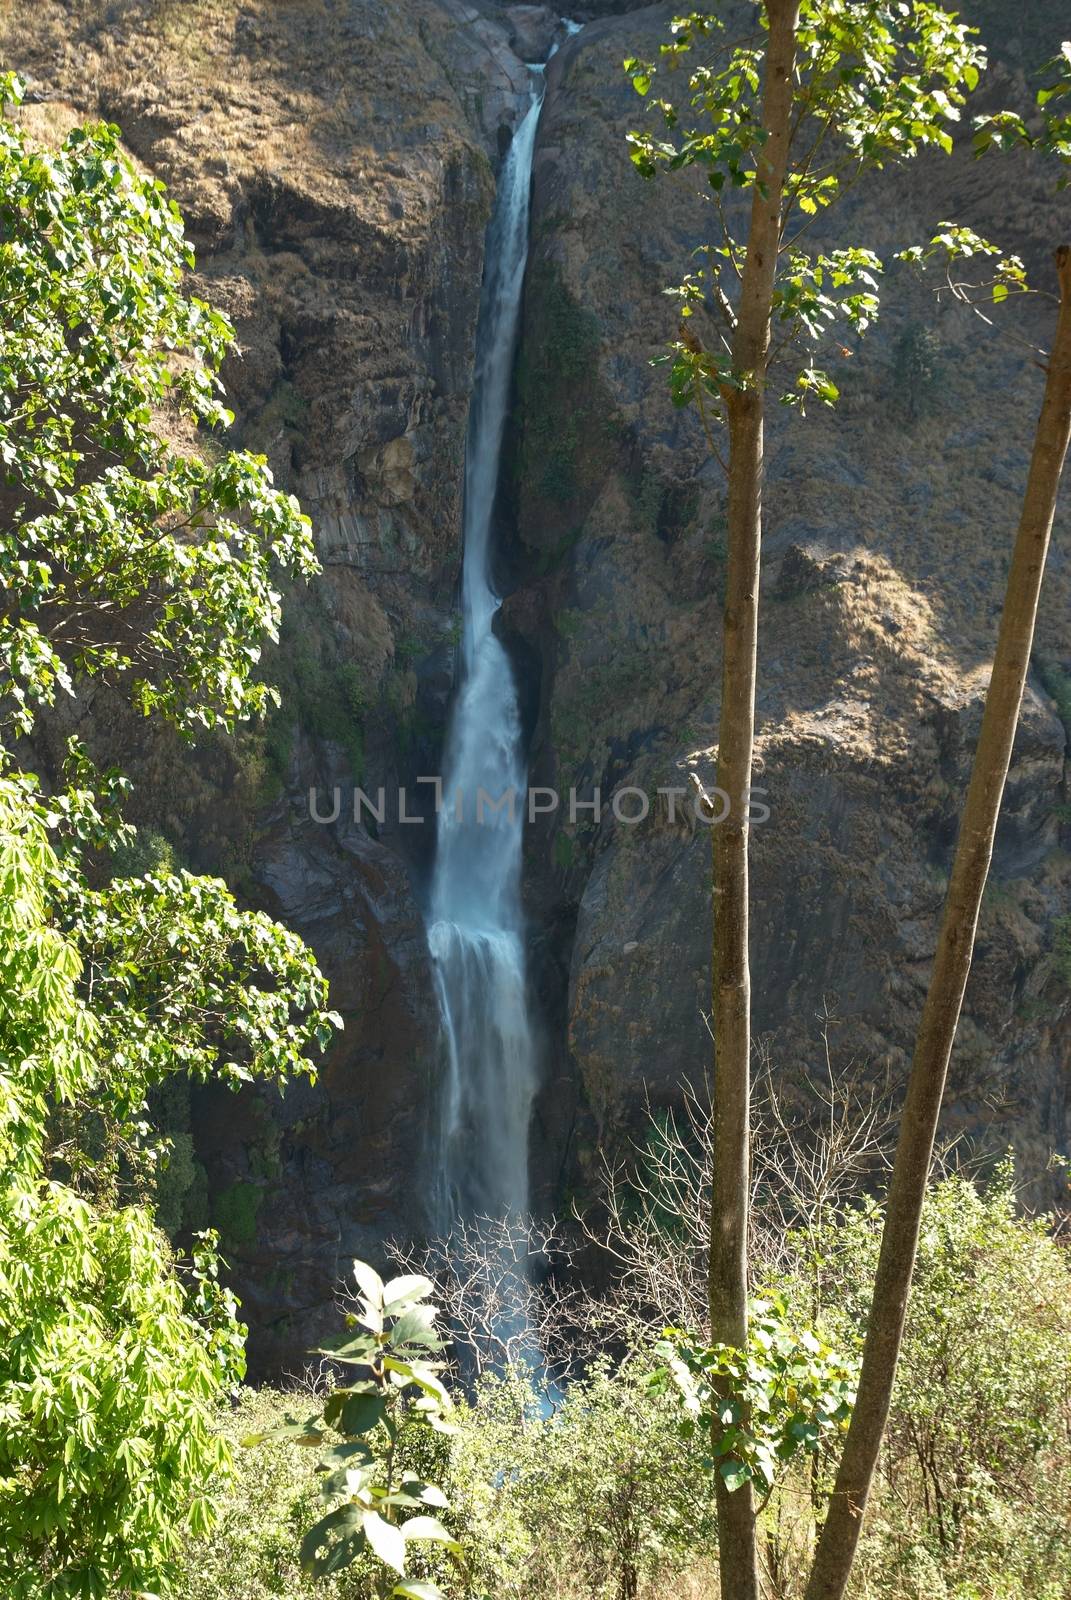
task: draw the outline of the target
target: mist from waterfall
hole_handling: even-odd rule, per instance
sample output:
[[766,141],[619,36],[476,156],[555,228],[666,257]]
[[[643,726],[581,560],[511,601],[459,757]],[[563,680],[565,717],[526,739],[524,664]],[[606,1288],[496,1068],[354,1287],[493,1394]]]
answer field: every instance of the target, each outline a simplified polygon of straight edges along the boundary
[[[537,1079],[536,1050],[528,1007],[521,882],[526,766],[517,689],[509,657],[492,630],[500,600],[492,582],[491,535],[527,255],[532,163],[542,99],[542,70],[535,67],[532,104],[518,126],[502,167],[486,241],[485,268],[476,338],[476,363],[465,459],[460,685],[447,736],[428,933],[445,1034],[447,1075],[441,1108],[438,1226],[446,1233],[456,1218],[518,1216],[528,1205],[528,1129]],[[494,809],[502,796],[511,794],[514,802]]]

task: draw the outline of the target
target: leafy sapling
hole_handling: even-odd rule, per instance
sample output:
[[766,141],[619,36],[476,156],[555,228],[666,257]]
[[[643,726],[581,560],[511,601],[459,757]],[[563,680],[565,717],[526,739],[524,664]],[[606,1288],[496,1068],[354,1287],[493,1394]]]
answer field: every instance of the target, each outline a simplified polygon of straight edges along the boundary
[[[630,57],[623,65],[634,86],[663,122],[665,138],[647,130],[629,133],[632,161],[644,178],[697,166],[704,173],[713,214],[713,239],[694,251],[698,269],[664,292],[680,302],[682,325],[669,355],[673,398],[678,405],[696,404],[705,420],[729,420],[729,396],[766,386],[768,378],[801,343],[813,351],[790,375],[778,398],[802,410],[808,397],[832,406],[840,393],[825,363],[843,350],[842,337],[863,335],[878,315],[881,259],[864,245],[814,251],[803,242],[809,229],[865,172],[936,146],[950,154],[965,95],[976,87],[985,58],[974,31],[934,4],[847,4],[845,0],[804,0],[795,23],[787,155],[778,196],[770,193],[769,144],[776,131],[764,119],[762,85],[768,52],[760,34],[770,31],[769,7],[756,5],[755,29],[746,43],[721,41],[726,25],[717,14],[695,13],[675,19],[658,64]],[[752,193],[777,208],[776,261],[768,307],[771,324],[760,364],[741,359],[740,319],[747,309],[743,286],[752,237],[733,195]],[[665,79],[701,49],[703,60],[690,71],[684,96],[671,94]]]
[[788,1304],[776,1296],[751,1302],[748,1345],[742,1349],[720,1344],[708,1345],[679,1330],[667,1329],[655,1350],[665,1364],[651,1376],[651,1389],[661,1394],[672,1381],[680,1395],[685,1414],[681,1433],[689,1440],[698,1431],[712,1438],[714,1468],[729,1491],[751,1482],[764,1506],[788,1467],[799,1460],[817,1456],[824,1443],[847,1431],[855,1396],[855,1367],[812,1331],[795,1326]]
[[227,316],[185,291],[184,274],[194,263],[178,209],[159,181],[143,178],[123,154],[118,128],[104,123],[71,130],[58,152],[41,152],[6,113],[25,93],[16,74],[0,74],[0,190],[4,204],[0,281],[4,326],[0,349],[0,559],[0,727],[26,734],[60,689],[72,695],[85,677],[106,677],[141,713],[161,715],[189,736],[210,727],[228,728],[274,703],[274,692],[256,672],[265,639],[276,639],[281,615],[280,576],[308,577],[318,571],[310,524],[294,497],[275,488],[264,456],[223,450],[214,459],[177,449],[159,423],[165,413],[199,429],[225,429],[232,421],[217,372],[235,336]]
[[439,1432],[450,1432],[450,1399],[438,1375],[444,1364],[431,1358],[444,1349],[436,1328],[438,1308],[428,1303],[434,1285],[423,1276],[405,1275],[385,1283],[369,1265],[356,1260],[352,1265],[360,1311],[346,1319],[357,1331],[334,1347],[314,1352],[355,1371],[354,1376],[330,1392],[321,1410],[303,1421],[289,1418],[279,1429],[243,1441],[250,1446],[269,1440],[288,1440],[320,1451],[321,1493],[331,1508],[305,1535],[299,1552],[303,1569],[318,1577],[338,1572],[369,1551],[379,1564],[376,1595],[404,1600],[445,1600],[438,1585],[409,1571],[412,1548],[425,1543],[440,1546],[460,1562],[462,1547],[432,1511],[449,1509],[443,1491],[400,1464],[399,1440],[404,1421],[415,1421]]

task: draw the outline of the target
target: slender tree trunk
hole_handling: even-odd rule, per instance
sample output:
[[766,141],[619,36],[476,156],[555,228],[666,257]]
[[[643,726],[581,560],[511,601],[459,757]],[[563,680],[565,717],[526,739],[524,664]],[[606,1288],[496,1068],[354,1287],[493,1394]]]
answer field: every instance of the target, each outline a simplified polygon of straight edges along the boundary
[[[715,1053],[713,1097],[713,1174],[709,1272],[711,1340],[742,1348],[747,1338],[747,1246],[749,1185],[750,985],[748,942],[748,794],[752,778],[760,560],[765,370],[770,338],[771,305],[780,240],[782,200],[788,164],[799,0],[767,0],[769,28],[762,120],[768,136],[757,163],[764,193],[755,185],[733,353],[734,367],[744,376],[745,387],[727,394],[729,448],[728,540],[718,772],[718,788],[729,797],[729,816],[713,830],[713,998]],[[716,1486],[722,1600],[758,1600],[759,1588],[755,1513],[750,1484],[728,1493],[719,1475]]]
[[807,1600],[841,1600],[848,1581],[891,1402],[940,1107],[974,946],[976,930],[1031,654],[1039,597],[1061,475],[1071,433],[1071,248],[1063,246],[1056,256],[1062,302],[1012,561],[994,662],[950,879],[930,984],[915,1048],[891,1183],[855,1410],[806,1593]]

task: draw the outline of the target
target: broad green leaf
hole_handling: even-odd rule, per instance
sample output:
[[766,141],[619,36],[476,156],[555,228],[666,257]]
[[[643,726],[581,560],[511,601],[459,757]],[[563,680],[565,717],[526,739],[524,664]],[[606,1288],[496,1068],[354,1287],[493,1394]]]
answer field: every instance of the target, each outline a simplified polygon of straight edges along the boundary
[[303,1570],[311,1569],[320,1550],[329,1544],[332,1535],[337,1533],[348,1534],[361,1528],[363,1514],[361,1508],[347,1504],[325,1515],[306,1533],[299,1546],[299,1559]]
[[381,1395],[356,1394],[350,1396],[342,1406],[337,1424],[339,1431],[347,1435],[361,1435],[371,1431],[383,1420],[386,1414],[386,1401]]
[[255,1447],[267,1441],[285,1440],[303,1445],[313,1446],[323,1442],[325,1435],[319,1417],[314,1415],[304,1421],[299,1421],[288,1416],[283,1423],[265,1432],[244,1436],[239,1443],[245,1448]]
[[727,1489],[731,1492],[735,1492],[751,1479],[753,1474],[750,1468],[737,1461],[728,1461],[721,1464],[718,1471]]
[[434,1349],[441,1349],[441,1343],[434,1331],[437,1308],[425,1305],[418,1305],[406,1310],[398,1319],[390,1330],[389,1343],[396,1348],[416,1344]]
[[399,1527],[387,1521],[374,1510],[364,1511],[362,1526],[370,1547],[380,1559],[400,1574],[404,1574],[405,1562],[405,1540]]
[[436,1485],[425,1482],[408,1473],[403,1475],[403,1486],[411,1494],[417,1497],[422,1503],[444,1509],[448,1509],[450,1503],[441,1488]]
[[434,1285],[429,1279],[420,1275],[410,1274],[397,1277],[384,1284],[383,1297],[385,1315],[396,1315],[411,1301],[423,1299],[434,1292]]
[[370,1265],[355,1259],[352,1264],[352,1276],[372,1309],[382,1312],[384,1305],[384,1284],[378,1273]]
[[407,1520],[400,1528],[407,1542],[429,1541],[441,1544],[453,1554],[459,1556],[463,1554],[462,1546],[437,1519],[429,1516],[417,1516]]

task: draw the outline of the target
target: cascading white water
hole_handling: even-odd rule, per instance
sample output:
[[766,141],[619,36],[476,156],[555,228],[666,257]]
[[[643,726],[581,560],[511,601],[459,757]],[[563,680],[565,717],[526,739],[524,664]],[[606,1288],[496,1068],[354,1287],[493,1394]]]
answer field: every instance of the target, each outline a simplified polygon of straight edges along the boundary
[[534,67],[532,104],[517,128],[502,168],[488,234],[476,342],[476,366],[466,448],[463,535],[461,685],[448,731],[428,933],[443,1020],[448,1074],[442,1109],[438,1223],[445,1232],[457,1217],[504,1217],[524,1212],[528,1202],[528,1130],[536,1080],[536,1051],[527,1002],[521,875],[526,769],[517,691],[509,658],[492,629],[500,602],[491,577],[491,531],[527,254],[532,160],[542,100],[542,70]]

